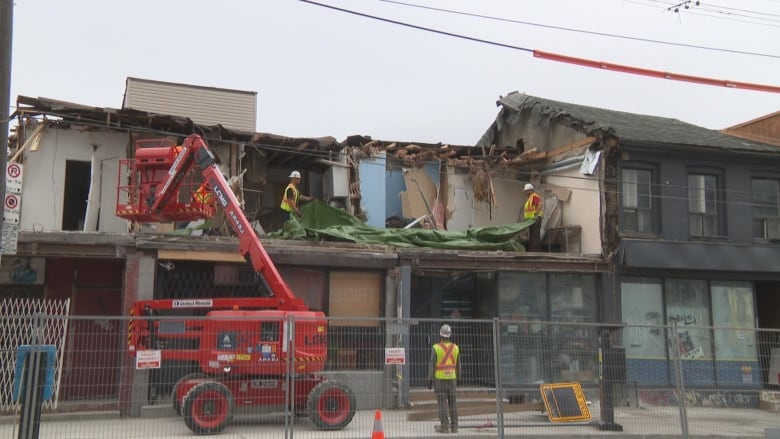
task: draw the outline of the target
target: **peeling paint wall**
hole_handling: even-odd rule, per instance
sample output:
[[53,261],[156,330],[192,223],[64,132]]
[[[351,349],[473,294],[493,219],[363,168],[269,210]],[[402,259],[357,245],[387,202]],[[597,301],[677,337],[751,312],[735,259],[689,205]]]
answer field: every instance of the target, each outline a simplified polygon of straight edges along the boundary
[[448,182],[447,205],[449,216],[447,223],[448,230],[457,231],[462,231],[472,227],[480,227],[510,224],[517,222],[519,213],[525,198],[522,190],[524,182],[517,181],[510,173],[502,174],[498,173],[493,176],[492,183],[496,202],[492,205],[487,201],[477,201],[474,197],[474,192],[468,174],[461,172],[457,172],[451,166],[448,171]]
[[35,151],[24,151],[24,169],[20,229],[28,231],[62,231],[63,201],[64,203],[66,161],[71,160],[89,163],[93,160],[100,167],[94,171],[100,172],[98,232],[127,233],[127,222],[115,216],[118,175],[118,160],[125,157],[130,135],[124,133],[108,132],[83,132],[73,129],[46,128],[43,132],[41,140]]
[[579,165],[552,171],[544,177],[544,185],[553,185],[569,189],[571,192],[567,201],[561,201],[562,211],[562,225],[581,225],[581,245],[583,254],[601,254],[600,213],[600,192],[597,178],[582,175],[579,171]]

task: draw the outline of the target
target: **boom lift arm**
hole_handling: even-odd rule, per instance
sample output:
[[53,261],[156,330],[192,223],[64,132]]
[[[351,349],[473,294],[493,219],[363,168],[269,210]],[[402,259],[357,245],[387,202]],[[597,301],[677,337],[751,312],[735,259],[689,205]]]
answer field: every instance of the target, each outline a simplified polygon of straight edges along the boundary
[[295,296],[277,270],[244,213],[238,200],[217,165],[218,160],[200,136],[195,134],[187,137],[184,141],[179,152],[168,173],[168,177],[157,194],[151,193],[148,202],[151,213],[156,215],[163,211],[169,203],[175,202],[179,187],[185,175],[196,163],[204,181],[213,192],[216,200],[222,207],[226,217],[239,239],[239,251],[243,257],[249,261],[277,302],[267,304],[272,308],[282,310],[309,310],[303,300]]

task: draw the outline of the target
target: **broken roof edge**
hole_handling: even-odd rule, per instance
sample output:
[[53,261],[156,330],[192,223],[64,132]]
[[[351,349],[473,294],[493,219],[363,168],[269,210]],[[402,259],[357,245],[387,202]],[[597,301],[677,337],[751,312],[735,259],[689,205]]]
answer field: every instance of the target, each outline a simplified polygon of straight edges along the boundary
[[584,133],[607,140],[607,136],[624,141],[641,141],[674,144],[682,144],[718,148],[726,150],[737,150],[763,152],[774,152],[777,146],[763,141],[741,138],[716,130],[709,129],[673,118],[628,112],[551,100],[528,95],[514,91],[498,100],[497,105],[502,107],[496,119],[480,141],[485,142],[491,140],[491,136],[495,137],[502,128],[500,124],[509,121],[509,117],[503,116],[506,111],[516,112],[541,107],[542,116]]
[[252,132],[226,128],[222,125],[199,125],[187,117],[147,112],[141,110],[91,106],[43,97],[33,97],[17,95],[17,108],[11,118],[17,118],[23,114],[31,116],[51,116],[59,119],[54,122],[91,125],[108,129],[126,131],[134,129],[147,129],[151,126],[168,127],[164,130],[159,130],[161,135],[170,135],[185,136],[200,130],[218,132],[223,137],[236,139],[250,143],[271,143],[276,146],[280,141],[282,146],[296,147],[304,149],[311,145],[329,150],[341,149],[342,145],[334,137],[326,136],[315,138],[293,137],[261,132]]
[[603,139],[617,136],[614,128],[597,120],[589,121],[570,113],[565,107],[573,105],[578,107],[578,104],[569,104],[562,102],[541,98],[513,91],[506,96],[500,96],[496,104],[503,107],[519,113],[529,111],[533,111],[535,107],[541,107],[541,113],[548,115],[549,119],[559,122],[588,136]]

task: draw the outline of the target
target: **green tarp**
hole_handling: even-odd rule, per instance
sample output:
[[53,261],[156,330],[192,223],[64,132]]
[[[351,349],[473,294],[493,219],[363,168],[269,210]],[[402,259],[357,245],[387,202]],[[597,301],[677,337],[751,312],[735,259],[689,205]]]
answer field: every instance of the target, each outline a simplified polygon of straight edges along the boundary
[[525,221],[508,225],[477,228],[462,232],[432,230],[417,228],[404,229],[371,227],[340,209],[334,208],[321,201],[314,201],[303,205],[301,218],[293,215],[285,224],[283,229],[269,234],[269,238],[348,242],[366,244],[381,244],[400,248],[417,247],[426,247],[442,249],[525,251],[524,246],[516,240],[517,235],[531,225],[533,221]]

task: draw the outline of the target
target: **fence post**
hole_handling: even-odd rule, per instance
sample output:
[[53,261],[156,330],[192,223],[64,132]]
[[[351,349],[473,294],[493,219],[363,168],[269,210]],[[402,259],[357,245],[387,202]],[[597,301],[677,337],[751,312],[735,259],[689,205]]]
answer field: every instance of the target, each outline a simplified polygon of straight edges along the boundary
[[497,317],[494,317],[492,324],[493,348],[493,355],[494,371],[496,390],[496,405],[497,427],[498,437],[503,439],[504,435],[503,404],[503,387],[501,381],[501,376],[499,344],[499,321]]
[[680,415],[682,438],[687,439],[689,438],[687,414],[685,404],[685,390],[683,380],[682,364],[680,355],[679,344],[679,336],[676,321],[672,321],[671,330],[672,328],[674,345],[672,350],[674,354],[674,367],[675,373],[676,389],[678,396],[678,404]]
[[43,389],[46,353],[41,347],[43,328],[42,314],[37,314],[34,318],[34,324],[32,342],[28,354],[21,358],[23,362],[20,384],[21,411],[19,420],[18,439],[37,439],[39,436],[41,412],[43,400]]
[[283,326],[287,326],[284,332],[284,343],[287,349],[286,356],[286,362],[285,385],[287,390],[285,394],[285,439],[293,439],[294,403],[295,384],[294,380],[295,344],[295,321],[294,317],[291,313],[284,321]]
[[599,367],[600,415],[599,430],[606,431],[624,431],[621,425],[614,422],[613,386],[615,377],[618,376],[616,369],[619,365],[614,364],[614,357],[610,340],[611,332],[620,328],[617,324],[612,326],[604,326],[600,328],[598,355]]

